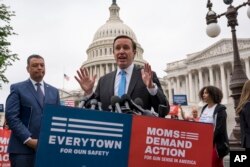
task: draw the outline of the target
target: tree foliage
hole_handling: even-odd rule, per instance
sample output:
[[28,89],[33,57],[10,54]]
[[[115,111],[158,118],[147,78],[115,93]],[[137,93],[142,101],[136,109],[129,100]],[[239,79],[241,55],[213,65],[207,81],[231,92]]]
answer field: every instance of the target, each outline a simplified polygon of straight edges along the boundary
[[8,66],[11,66],[14,61],[19,60],[18,56],[17,54],[13,54],[9,48],[11,44],[12,43],[8,42],[8,37],[12,35],[16,35],[13,31],[13,29],[10,24],[11,18],[11,17],[15,16],[15,14],[14,12],[9,10],[9,6],[8,8],[5,4],[0,4],[0,83],[2,82],[7,83],[9,82],[7,78],[4,74],[4,73],[7,69]]

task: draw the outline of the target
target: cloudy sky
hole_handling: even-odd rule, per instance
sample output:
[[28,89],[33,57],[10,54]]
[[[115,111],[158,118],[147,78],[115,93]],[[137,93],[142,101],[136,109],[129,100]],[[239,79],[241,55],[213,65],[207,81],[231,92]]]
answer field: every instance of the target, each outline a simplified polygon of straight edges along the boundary
[[[12,44],[10,48],[13,52],[19,55],[20,61],[15,62],[11,68],[10,66],[5,74],[11,83],[7,84],[1,83],[3,88],[0,91],[0,103],[4,103],[9,92],[10,84],[24,80],[29,77],[26,71],[26,60],[28,56],[35,53],[44,56],[46,63],[46,72],[45,81],[59,88],[63,87],[68,90],[77,89],[79,88],[78,84],[73,77],[76,73],[76,71],[86,59],[86,50],[93,39],[95,33],[106,21],[109,17],[109,8],[113,0],[0,0],[0,3],[4,3],[16,12],[16,16],[12,18],[11,24],[18,35],[8,38]],[[138,41],[144,49],[144,59],[151,63],[154,72],[155,70],[160,78],[167,74],[163,71],[168,63],[186,58],[186,55],[192,53],[200,51],[223,38],[231,38],[230,28],[228,28],[225,17],[220,18],[219,23],[222,32],[219,37],[215,38],[208,37],[205,32],[206,26],[205,18],[207,11],[206,4],[206,0],[152,0],[117,0],[117,3],[120,8],[120,17],[136,34]],[[237,36],[243,38],[249,38],[250,21],[246,16],[247,6],[239,10],[238,20],[240,25],[237,29]],[[213,10],[219,14],[226,11],[227,6],[220,0],[211,0],[214,4]],[[70,77],[70,81],[63,81],[63,75],[65,73]],[[237,0],[233,5],[238,5],[247,0]]]

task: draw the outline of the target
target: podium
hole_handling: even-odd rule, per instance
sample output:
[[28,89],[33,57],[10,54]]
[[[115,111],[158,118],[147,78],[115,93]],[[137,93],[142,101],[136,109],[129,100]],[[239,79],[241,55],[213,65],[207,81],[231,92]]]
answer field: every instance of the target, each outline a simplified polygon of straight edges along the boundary
[[35,167],[52,167],[56,166],[65,167],[71,166],[78,167],[96,167],[100,166],[111,167],[154,167],[152,166],[162,167],[169,166],[174,167],[195,166],[210,167],[212,158],[213,126],[209,124],[153,117],[113,113],[109,112],[50,105],[46,105],[44,111],[40,135],[37,150]]

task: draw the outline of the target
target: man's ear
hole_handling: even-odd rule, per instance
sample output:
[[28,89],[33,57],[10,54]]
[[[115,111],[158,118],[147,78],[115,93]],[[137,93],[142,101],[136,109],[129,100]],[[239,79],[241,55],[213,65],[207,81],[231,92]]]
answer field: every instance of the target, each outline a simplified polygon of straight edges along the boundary
[[136,51],[136,50],[133,50],[134,55],[134,59],[137,52]]

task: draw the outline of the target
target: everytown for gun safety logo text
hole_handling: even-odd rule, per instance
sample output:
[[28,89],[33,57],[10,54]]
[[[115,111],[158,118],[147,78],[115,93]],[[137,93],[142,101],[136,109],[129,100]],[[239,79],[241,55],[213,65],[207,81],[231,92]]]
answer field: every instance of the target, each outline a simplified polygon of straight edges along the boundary
[[60,147],[58,151],[63,154],[74,154],[89,155],[104,156],[108,156],[111,150],[121,150],[122,146],[123,128],[124,125],[120,123],[116,123],[99,121],[94,121],[81,119],[77,119],[60,117],[52,117],[51,127],[50,131],[57,134],[75,134],[84,136],[82,137],[78,137],[62,135],[49,135],[48,142],[49,145],[59,145]]

